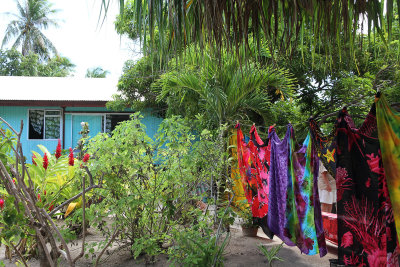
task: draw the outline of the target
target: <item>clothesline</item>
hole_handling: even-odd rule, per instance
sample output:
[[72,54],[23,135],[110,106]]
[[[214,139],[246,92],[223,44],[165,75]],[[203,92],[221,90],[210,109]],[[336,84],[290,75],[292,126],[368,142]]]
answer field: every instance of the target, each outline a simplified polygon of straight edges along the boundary
[[296,245],[303,253],[324,255],[325,246],[323,232],[320,231],[321,219],[317,180],[320,160],[335,178],[337,187],[337,220],[338,256],[340,264],[355,266],[363,265],[370,266],[399,266],[399,252],[398,241],[400,233],[400,146],[396,145],[400,143],[400,113],[396,113],[386,101],[384,97],[377,94],[375,101],[361,127],[357,129],[346,107],[361,100],[359,98],[340,110],[340,115],[334,124],[335,128],[330,134],[325,136],[314,119],[308,121],[309,134],[299,150],[295,149],[293,125],[274,127],[288,127],[284,139],[279,138],[275,131],[270,132],[267,141],[259,139],[254,124],[250,132],[250,139],[245,139],[239,126],[237,130],[237,156],[244,189],[254,217],[262,218],[261,222],[265,228],[280,238],[288,245]]

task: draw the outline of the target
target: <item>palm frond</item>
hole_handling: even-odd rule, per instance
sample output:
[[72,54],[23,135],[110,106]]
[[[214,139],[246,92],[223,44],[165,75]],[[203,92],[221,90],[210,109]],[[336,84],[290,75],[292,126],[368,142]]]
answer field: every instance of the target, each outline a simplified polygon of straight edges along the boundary
[[[288,0],[232,0],[174,1],[152,0],[142,1],[134,1],[128,2],[135,21],[134,26],[136,31],[141,38],[145,53],[153,51],[156,46],[162,47],[163,38],[156,39],[154,33],[157,29],[159,36],[169,36],[170,50],[179,51],[185,48],[191,43],[196,43],[202,48],[205,43],[212,44],[217,51],[223,47],[234,52],[239,56],[243,56],[249,53],[249,39],[253,38],[258,41],[264,38],[270,42],[272,50],[277,50],[285,53],[295,48],[299,37],[306,27],[312,30],[316,44],[318,39],[332,46],[338,45],[338,38],[344,38],[350,41],[354,39],[360,27],[359,18],[366,15],[368,25],[374,28],[383,36],[382,26],[384,22],[382,6],[383,0],[360,0],[356,1],[340,0]],[[393,13],[393,0],[388,0],[386,3],[388,26],[386,30],[391,36]],[[103,11],[110,1],[102,0]],[[315,51],[318,47],[314,46],[310,48]],[[149,35],[150,41],[145,40]],[[396,1],[400,6],[400,0]],[[149,44],[150,49],[146,49]]]
[[7,26],[4,37],[2,41],[2,47],[6,45],[13,37],[18,36],[20,30],[19,29],[19,25],[18,21],[11,21]]

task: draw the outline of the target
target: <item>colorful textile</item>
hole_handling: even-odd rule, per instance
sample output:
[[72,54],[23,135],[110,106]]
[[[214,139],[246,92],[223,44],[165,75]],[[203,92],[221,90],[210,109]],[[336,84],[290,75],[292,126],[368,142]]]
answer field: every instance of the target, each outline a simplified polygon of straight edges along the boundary
[[264,194],[262,186],[257,179],[258,173],[256,166],[252,161],[252,157],[255,157],[255,155],[251,155],[251,149],[249,148],[253,146],[251,139],[247,144],[245,141],[240,125],[237,125],[237,155],[238,159],[239,169],[246,198],[248,202],[251,206],[253,217],[262,218],[266,216],[268,211],[268,197]]
[[347,265],[362,266],[399,266],[398,258],[399,254],[396,231],[394,223],[392,210],[386,182],[385,172],[383,168],[379,143],[377,136],[377,129],[375,113],[375,105],[360,128],[356,129],[352,120],[345,110],[340,113],[337,122],[337,160],[336,164],[338,233],[338,251],[339,261]]
[[[260,138],[257,132],[255,125],[253,125],[250,131],[250,140],[248,144],[250,151],[250,156],[252,164],[256,171],[255,174],[257,183],[258,193],[258,198],[260,203],[263,203],[264,207],[268,210],[269,181],[269,176],[270,154],[271,148],[269,140],[265,142]],[[271,239],[273,238],[273,234],[269,228],[267,224],[268,218],[267,219],[268,213],[264,217],[260,218],[257,217],[253,219],[253,222],[261,227],[264,233]],[[272,128],[274,127],[270,127],[269,132]]]
[[[231,166],[231,170],[232,188],[234,195],[234,197],[232,201],[232,206],[239,209],[248,208],[248,205],[244,205],[242,201],[246,199],[240,174],[239,167],[237,162],[233,162]],[[232,134],[229,140],[229,143],[231,148],[230,153],[231,151],[231,157],[233,158],[237,158],[237,130],[235,129]]]
[[257,189],[259,202],[266,206],[266,210],[268,210],[268,205],[269,183],[269,173],[270,151],[271,147],[269,141],[265,143],[262,141],[258,134],[255,126],[253,125],[250,132],[250,140],[248,144],[250,151],[250,157],[252,164],[256,171],[254,174],[257,182]]
[[[272,232],[273,232],[284,241],[285,233],[286,218],[285,214],[287,201],[286,196],[289,195],[288,188],[289,148],[289,144],[291,129],[291,127],[288,127],[284,138],[281,141],[274,130],[269,133],[269,139],[271,143],[271,154],[270,177],[269,194],[268,225]],[[289,208],[290,211],[294,209]]]
[[336,125],[333,129],[329,135],[324,135],[320,129],[317,122],[313,119],[309,120],[310,125],[311,137],[312,137],[314,146],[318,153],[318,155],[324,166],[332,177],[335,178],[336,170]]
[[392,206],[398,239],[400,239],[400,112],[397,112],[390,107],[383,95],[376,99],[376,107],[378,131],[383,164],[385,171],[388,188]]
[[317,186],[318,168],[319,161],[314,148],[313,148],[310,136],[306,138],[301,149],[297,153],[294,149],[295,145],[294,131],[291,125],[289,125],[284,139],[281,141],[273,129],[269,135],[271,146],[271,156],[269,198],[268,223],[269,228],[288,245],[292,246],[296,245],[302,252],[308,255],[313,255],[319,253],[321,257],[327,253],[324,234],[322,224],[322,220]]

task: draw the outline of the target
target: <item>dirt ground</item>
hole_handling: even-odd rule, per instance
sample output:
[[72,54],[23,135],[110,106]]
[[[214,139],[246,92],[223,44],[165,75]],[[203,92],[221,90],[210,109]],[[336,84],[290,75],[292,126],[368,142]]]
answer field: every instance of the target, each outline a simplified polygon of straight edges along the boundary
[[[257,237],[243,237],[241,231],[238,227],[232,227],[230,240],[224,254],[224,265],[228,267],[248,267],[269,266],[265,257],[258,249],[257,245],[261,243],[268,247],[269,246],[279,245],[281,242],[279,238],[275,238],[271,240],[265,236],[260,228]],[[313,266],[320,267],[329,266],[329,259],[337,258],[337,247],[327,242],[329,253],[321,259],[319,255],[311,256],[301,254],[298,248],[284,245],[277,255],[285,261],[275,261],[272,266],[294,266],[298,267]],[[118,245],[113,245],[102,258],[100,266],[109,267],[134,267],[151,266],[155,267],[168,266],[168,258],[164,255],[157,258],[155,263],[147,266],[142,259],[133,260],[128,249],[118,249]],[[96,233],[91,232],[86,238],[86,242],[98,242],[104,239]],[[93,259],[82,258],[77,262],[77,266],[93,266]],[[16,265],[8,260],[4,260],[4,246],[0,246],[0,262],[3,261],[7,267]],[[80,250],[80,240],[77,240],[78,246],[71,246],[71,252],[73,256],[79,254]],[[33,259],[29,261],[29,266],[35,267],[39,266],[39,262]],[[67,266],[66,261],[61,261],[59,266]]]

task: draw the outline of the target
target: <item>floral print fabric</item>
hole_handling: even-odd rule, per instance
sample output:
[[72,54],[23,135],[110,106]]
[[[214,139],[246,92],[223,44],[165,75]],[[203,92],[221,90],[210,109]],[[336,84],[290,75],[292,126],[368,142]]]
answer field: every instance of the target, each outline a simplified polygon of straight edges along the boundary
[[390,197],[393,210],[398,240],[400,237],[400,112],[397,112],[390,107],[383,95],[376,99],[377,119],[378,131],[382,157]]
[[339,261],[347,265],[356,266],[399,266],[398,258],[399,254],[397,238],[392,209],[386,182],[385,172],[383,167],[377,131],[375,112],[375,106],[373,106],[362,126],[357,130],[346,110],[341,111],[338,118],[336,127],[337,133],[337,160],[336,165],[338,232],[338,251]]
[[271,131],[269,135],[271,144],[270,188],[270,194],[268,216],[268,225],[270,229],[288,245],[294,246],[295,245],[304,253],[308,255],[320,254],[321,257],[327,253],[324,234],[322,224],[322,220],[317,186],[318,168],[319,161],[312,143],[310,136],[307,137],[299,151],[295,152],[295,144],[294,131],[291,125],[289,125],[284,139],[280,140],[275,131]]

